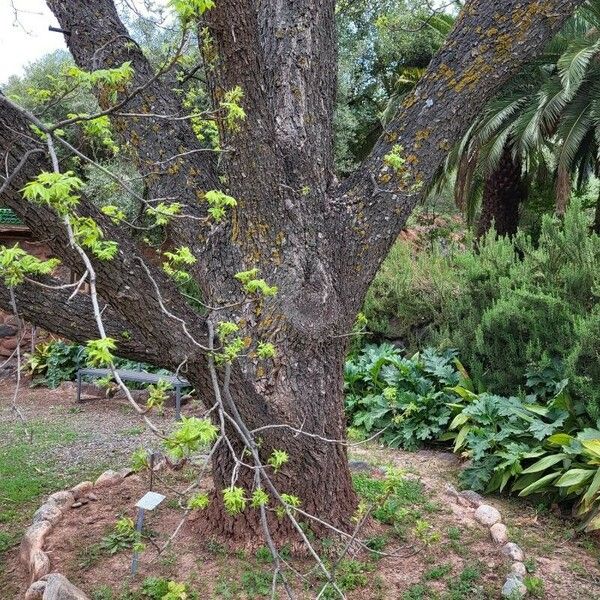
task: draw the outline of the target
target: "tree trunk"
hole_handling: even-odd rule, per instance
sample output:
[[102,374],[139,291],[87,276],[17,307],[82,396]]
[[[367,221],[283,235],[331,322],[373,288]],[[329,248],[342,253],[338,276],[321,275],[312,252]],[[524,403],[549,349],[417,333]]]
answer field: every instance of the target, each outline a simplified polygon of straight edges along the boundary
[[519,160],[513,157],[510,149],[506,147],[498,165],[485,179],[484,186],[481,211],[476,230],[477,237],[481,237],[493,226],[497,234],[501,236],[507,235],[512,236],[517,232],[519,221],[519,209],[526,196],[526,189],[522,181],[521,165]]
[[571,175],[568,169],[562,166],[559,166],[558,171],[555,190],[555,214],[558,216],[563,216],[568,206],[570,197],[572,184],[571,183]]
[[595,208],[595,213],[594,222],[592,228],[593,232],[594,232],[599,235],[600,235],[600,190],[599,190]]
[[[46,0],[63,28],[69,32],[65,39],[79,67],[108,69],[129,60],[133,65],[135,96],[127,101],[126,90],[117,95],[126,104],[109,116],[126,152],[145,179],[149,198],[176,198],[196,220],[174,219],[171,239],[189,247],[198,261],[190,270],[208,307],[236,306],[226,311],[207,309],[207,316],[193,312],[168,276],[144,260],[144,248],[128,232],[103,217],[89,200],[82,196],[78,210],[97,219],[106,237],[119,243],[119,256],[113,261],[93,260],[100,295],[117,327],[118,349],[137,356],[145,345],[152,348],[147,360],[174,370],[181,366],[209,408],[213,403],[206,353],[207,324],[229,319],[243,323],[243,336],[274,343],[278,356],[264,362],[250,352],[232,366],[230,396],[247,427],[255,432],[263,463],[274,449],[287,451],[290,460],[272,478],[280,492],[298,495],[305,511],[341,527],[348,527],[356,505],[347,463],[342,385],[344,353],[354,318],[380,264],[453,144],[458,141],[484,105],[525,60],[537,53],[582,0],[505,0],[501,20],[494,0],[469,0],[444,46],[361,167],[339,186],[333,175],[332,129],[336,66],[334,0],[254,1],[219,0],[202,17],[216,52],[206,74],[215,102],[236,85],[243,87],[246,120],[237,131],[222,131],[222,143],[233,151],[221,154],[218,164],[200,147],[187,118],[178,118],[186,114],[168,79],[154,78],[152,68],[119,19],[112,0]],[[49,238],[55,252],[75,269],[78,255],[69,246],[62,221],[47,207],[25,203],[18,190],[48,165],[36,153],[4,192],[6,203],[20,215],[40,239]],[[221,492],[231,485],[234,466],[229,449],[219,445],[214,460],[215,501],[209,509],[211,529],[230,537],[252,537],[258,529],[258,510],[249,509],[236,519],[225,515]],[[65,295],[42,290],[43,302],[26,307],[30,320],[83,342],[93,336],[93,328],[74,317],[85,301],[70,307]],[[26,152],[45,148],[30,134],[28,119],[0,95],[0,157],[4,170],[14,169]],[[278,295],[247,303],[235,274],[256,267],[267,282],[278,286]],[[205,193],[215,187],[236,197],[237,205],[228,219],[221,223],[199,221],[207,215]],[[254,471],[242,466],[238,481],[251,495]],[[234,453],[241,454],[243,445],[239,435],[227,426]],[[518,169],[511,165],[515,178],[502,180],[507,189],[517,181]],[[0,293],[0,304],[7,306],[8,293]],[[274,529],[290,529],[274,520]],[[130,120],[123,113],[141,115]]]
[[[266,464],[273,450],[285,450],[289,456],[288,462],[276,473],[270,469],[270,475],[279,492],[297,496],[301,502],[301,509],[343,530],[347,530],[351,527],[350,519],[357,505],[348,468],[346,446],[334,440],[345,440],[346,423],[343,407],[343,383],[342,379],[345,345],[322,342],[306,347],[303,340],[296,340],[302,350],[294,349],[295,342],[280,349],[285,356],[284,374],[266,373],[252,385],[233,383],[232,394],[242,418],[250,430],[265,428],[256,433],[261,461]],[[216,533],[230,539],[245,539],[250,529],[260,535],[259,514],[257,510],[246,511],[237,517],[228,516],[220,503],[215,501],[208,510],[208,518],[199,522],[205,532]],[[231,485],[233,461],[228,447],[221,444],[213,460],[213,479],[217,495]],[[298,539],[288,520],[279,520],[272,514],[269,518],[272,534],[280,540]],[[250,490],[255,489],[252,470],[241,470],[236,484]],[[299,521],[307,522],[315,533],[324,534],[329,533],[316,522],[300,516]],[[241,454],[243,446],[234,431],[229,431],[235,451]],[[274,386],[269,381],[278,381]],[[311,435],[303,435],[300,430]]]

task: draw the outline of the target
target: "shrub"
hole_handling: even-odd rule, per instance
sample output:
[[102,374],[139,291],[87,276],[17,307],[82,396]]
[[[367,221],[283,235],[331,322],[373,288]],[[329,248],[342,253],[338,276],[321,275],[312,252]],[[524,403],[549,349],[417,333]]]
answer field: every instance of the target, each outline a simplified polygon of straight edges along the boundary
[[573,383],[576,393],[583,401],[589,415],[600,424],[600,306],[596,308],[589,316],[579,319],[576,325],[575,343],[568,359],[568,375]]
[[400,242],[393,246],[387,258],[382,265],[366,296],[363,311],[368,320],[370,330],[391,339],[401,339],[409,348],[414,349],[420,345],[420,341],[427,338],[429,332],[441,326],[446,320],[445,309],[455,299],[459,292],[459,281],[448,258],[443,255],[436,245],[431,252],[416,252],[407,242]]
[[[585,428],[579,412],[566,390],[567,380],[558,380],[558,364],[549,360],[527,371],[528,395],[505,397],[484,392],[477,394],[472,391],[471,381],[453,352],[440,353],[429,349],[408,359],[391,344],[369,345],[345,363],[346,407],[351,424],[365,434],[380,431],[379,439],[388,445],[414,450],[423,442],[454,440],[454,450],[471,460],[460,476],[463,487],[485,492],[508,491],[521,495],[540,494],[576,505],[577,514],[585,521],[583,526],[588,530],[600,529],[600,429]],[[354,479],[357,492],[366,498],[381,491],[386,484],[356,475]],[[385,520],[391,514],[384,505],[373,512],[373,517]]]
[[496,392],[508,395],[524,383],[523,376],[530,365],[558,356],[572,343],[574,332],[573,314],[564,300],[551,294],[533,289],[520,288],[501,295],[498,300],[483,312],[479,323],[475,330],[475,341],[471,347],[470,358],[474,377],[486,382],[487,386]]
[[450,405],[459,399],[446,391],[447,387],[457,385],[461,378],[459,371],[460,366],[453,351],[438,353],[430,348],[410,358],[404,357],[401,351],[390,344],[377,345],[368,345],[345,365],[346,409],[351,426],[367,434],[383,430],[380,439],[388,445],[413,450],[419,447],[423,442],[436,440],[445,430],[452,417],[453,410]]
[[524,389],[529,371],[542,371],[551,363],[559,370],[557,381],[569,377],[572,396],[585,404],[589,416],[595,421],[600,415],[600,366],[594,344],[599,326],[600,236],[590,233],[586,213],[575,200],[562,220],[550,215],[544,215],[536,243],[522,231],[512,238],[498,238],[492,230],[475,245],[462,246],[438,243],[415,254],[406,242],[399,242],[383,264],[367,297],[364,309],[371,330],[385,336],[401,337],[411,351],[427,345],[455,348],[471,375],[477,388],[504,395],[513,395]]

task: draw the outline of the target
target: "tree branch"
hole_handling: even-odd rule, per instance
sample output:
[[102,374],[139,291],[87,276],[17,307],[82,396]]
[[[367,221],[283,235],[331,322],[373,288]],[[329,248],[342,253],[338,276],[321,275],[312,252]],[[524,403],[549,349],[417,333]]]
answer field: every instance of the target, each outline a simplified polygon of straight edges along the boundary
[[[466,3],[454,28],[443,47],[434,58],[420,83],[404,102],[401,108],[358,171],[342,184],[331,206],[334,238],[344,240],[337,255],[343,297],[356,299],[351,309],[358,310],[356,303],[362,301],[362,291],[369,284],[414,207],[441,167],[449,150],[460,138],[485,104],[524,62],[536,56],[583,0],[508,0],[502,3],[501,15],[495,0],[471,0]],[[399,155],[401,163],[395,170],[386,158],[392,151]]]
[[[92,3],[61,0],[47,0],[48,5],[63,28],[72,33],[64,38],[78,66],[87,70],[117,67],[127,61],[131,62],[134,73],[131,87],[138,90],[122,109],[132,113],[182,114],[183,110],[178,98],[171,89],[168,82],[157,76],[139,46],[131,37],[119,17],[112,0],[97,0]],[[153,166],[163,158],[200,147],[198,140],[186,120],[161,121],[152,118],[135,120],[118,117],[113,114],[111,118],[127,148],[137,159],[139,168],[142,173],[154,170]],[[195,191],[219,187],[214,157],[209,154],[199,153],[183,162],[166,177],[151,178],[147,181],[154,197],[170,197],[174,191],[192,206],[197,202]],[[107,102],[98,94],[101,106],[108,109]],[[120,94],[119,102],[130,93],[126,91]]]
[[[148,346],[167,348],[165,359],[177,364],[185,358],[191,359],[200,352],[190,343],[182,342],[180,337],[181,327],[163,310],[164,306],[188,323],[194,337],[200,340],[207,337],[203,319],[189,307],[170,279],[159,268],[149,265],[146,270],[140,270],[138,261],[145,262],[136,243],[127,232],[116,227],[83,195],[79,200],[78,213],[82,216],[90,216],[98,223],[107,239],[116,241],[119,247],[117,256],[109,261],[94,260],[94,267],[98,275],[98,291],[124,322],[138,323]],[[31,230],[36,239],[45,241],[55,255],[59,257],[75,272],[84,272],[79,255],[71,245],[63,223],[55,211],[47,207],[27,202],[23,199],[19,190],[42,171],[49,169],[48,159],[42,152],[30,153],[28,162],[22,163],[18,160],[33,149],[39,149],[38,142],[29,135],[30,130],[25,111],[21,111],[0,94],[0,159],[14,172],[9,177],[10,181],[3,194],[3,202],[20,216]],[[140,323],[140,315],[145,315],[146,324]],[[155,292],[155,284],[160,291],[161,298]],[[20,171],[13,171],[21,163]]]
[[[49,286],[60,287],[61,282],[51,278],[41,280],[45,287],[26,281],[15,288],[14,293],[20,315],[28,321],[65,338],[82,343],[90,339],[97,339],[99,333],[91,316],[92,312],[90,297],[82,293],[71,296],[71,289],[53,289]],[[103,312],[108,334],[118,341],[118,352],[120,356],[153,364],[162,367],[166,366],[156,348],[145,343],[143,336],[136,331],[136,327],[124,321],[108,306]],[[8,311],[12,310],[10,303],[10,289],[0,282],[0,307]]]

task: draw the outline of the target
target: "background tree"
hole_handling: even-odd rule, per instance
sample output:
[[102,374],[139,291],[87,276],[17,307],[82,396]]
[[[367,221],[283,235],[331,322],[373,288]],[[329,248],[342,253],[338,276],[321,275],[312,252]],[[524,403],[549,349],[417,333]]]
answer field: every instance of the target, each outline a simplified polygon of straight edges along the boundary
[[[291,491],[301,499],[303,509],[334,525],[347,527],[356,506],[346,459],[341,368],[353,322],[377,268],[450,149],[504,82],[552,36],[577,5],[577,0],[507,0],[499,20],[495,1],[468,1],[448,39],[361,166],[339,186],[334,178],[333,129],[336,83],[335,2],[304,0],[286,3],[191,0],[175,2],[186,29],[196,28],[213,121],[218,129],[218,146],[209,148],[199,137],[171,77],[164,75],[174,61],[154,69],[121,22],[111,0],[99,0],[92,5],[71,0],[47,0],[62,28],[70,32],[65,38],[77,66],[87,72],[130,65],[129,76],[108,87],[100,84],[91,86],[121,146],[144,178],[146,212],[178,202],[181,213],[167,220],[170,240],[191,256],[186,273],[197,285],[204,311],[194,310],[171,277],[145,259],[144,246],[105,215],[83,194],[76,204],[77,217],[92,217],[106,240],[118,244],[112,261],[92,255],[88,267],[105,308],[104,317],[113,329],[118,353],[183,371],[205,400],[209,401],[211,365],[209,332],[224,320],[236,322],[242,333],[235,349],[239,356],[228,373],[231,404],[249,431],[260,432],[260,457],[265,464],[275,449],[286,451],[290,460],[271,477],[279,489]],[[9,174],[3,185],[4,199],[67,265],[82,272],[81,257],[67,235],[64,218],[44,203],[24,202],[19,189],[49,167],[45,147],[31,131],[32,116],[1,95],[0,146]],[[222,494],[233,482],[249,491],[255,486],[254,468],[237,470],[231,454],[243,455],[245,437],[232,426],[226,426],[231,445],[219,444],[212,450],[215,501],[210,504],[207,528],[232,536],[250,536],[259,528],[259,516],[249,510],[233,518],[226,512]],[[80,312],[93,299],[82,295],[69,302],[70,290],[43,287],[25,281],[13,291],[22,314],[33,322],[78,341],[99,337],[91,321],[82,322]],[[278,354],[265,360],[257,350],[245,352],[246,339],[274,344]],[[59,132],[69,121],[47,125],[38,120],[35,126],[68,151]],[[221,214],[225,197],[237,199],[226,218]],[[3,306],[10,306],[11,291],[0,285]],[[287,535],[288,523],[273,522],[273,529]],[[292,436],[289,426],[303,431]]]
[[594,1],[586,4],[547,45],[543,54],[528,64],[504,87],[502,94],[489,103],[449,158],[449,169],[456,169],[455,199],[472,221],[479,203],[481,207],[477,228],[479,237],[494,223],[498,234],[515,234],[519,220],[519,212],[530,195],[530,205],[535,205],[538,211],[553,210],[558,214],[563,214],[574,184],[581,190],[589,180],[590,175],[598,174],[596,132],[598,125],[598,27],[600,23],[600,5]]

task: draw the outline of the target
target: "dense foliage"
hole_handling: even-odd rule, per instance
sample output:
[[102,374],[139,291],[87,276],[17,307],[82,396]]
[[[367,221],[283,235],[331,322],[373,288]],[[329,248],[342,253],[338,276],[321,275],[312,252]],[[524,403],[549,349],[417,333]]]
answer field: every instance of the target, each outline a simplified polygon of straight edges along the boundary
[[456,398],[445,388],[458,385],[461,375],[454,363],[455,355],[451,350],[439,354],[429,348],[410,358],[404,357],[398,349],[389,344],[368,345],[355,356],[350,358],[345,366],[346,407],[351,426],[370,434],[384,430],[380,437],[387,445],[413,450],[418,448],[425,441],[435,440],[444,432],[452,417],[452,403]]
[[472,382],[453,351],[439,352],[428,349],[409,358],[391,344],[368,345],[347,361],[345,370],[346,408],[350,423],[364,437],[379,433],[378,439],[387,445],[414,450],[424,443],[452,443],[454,451],[471,460],[461,474],[462,485],[470,489],[489,492],[509,490],[522,496],[544,492],[549,498],[576,504],[578,514],[584,518],[586,529],[600,529],[600,430],[588,427],[575,412],[564,381],[556,381],[553,369],[527,375],[527,395],[505,397],[483,392],[478,394],[473,391]]
[[562,220],[549,216],[544,217],[538,242],[521,232],[512,239],[498,238],[491,232],[477,243],[453,244],[445,240],[417,250],[406,243],[397,244],[378,274],[368,295],[364,309],[372,330],[387,337],[401,338],[412,350],[429,344],[455,348],[479,388],[505,395],[514,394],[525,388],[527,374],[555,371],[555,379],[569,379],[569,391],[576,402],[574,409],[577,414],[586,413],[593,423],[600,417],[600,357],[597,350],[597,333],[600,326],[599,281],[600,237],[590,233],[586,214],[575,201]]

